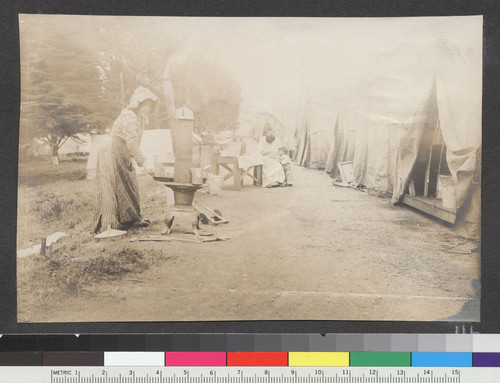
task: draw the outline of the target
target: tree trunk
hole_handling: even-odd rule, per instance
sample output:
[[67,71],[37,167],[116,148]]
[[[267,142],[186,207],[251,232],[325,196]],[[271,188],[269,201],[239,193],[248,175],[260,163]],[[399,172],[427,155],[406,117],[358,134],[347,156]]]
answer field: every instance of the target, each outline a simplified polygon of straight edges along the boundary
[[58,154],[58,149],[59,149],[58,145],[52,142],[51,141],[52,156],[51,154],[52,162],[53,164],[58,165],[60,164]]

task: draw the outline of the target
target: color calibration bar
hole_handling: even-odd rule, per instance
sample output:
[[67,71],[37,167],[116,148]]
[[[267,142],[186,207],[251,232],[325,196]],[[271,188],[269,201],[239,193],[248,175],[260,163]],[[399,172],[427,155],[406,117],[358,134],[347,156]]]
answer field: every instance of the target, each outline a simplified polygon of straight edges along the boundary
[[386,333],[366,334],[355,333],[335,334],[306,334],[302,333],[288,334],[249,334],[241,333],[237,334],[103,334],[99,335],[85,334],[32,335],[26,336],[4,334],[0,339],[0,351],[84,351],[161,351],[243,352],[257,351],[262,352],[453,352],[500,352],[500,334],[405,334],[401,333],[393,334]]
[[233,367],[241,366],[254,367],[405,367],[500,367],[500,353],[430,352],[44,352],[40,353],[20,352],[0,352],[0,366],[88,366],[121,367]]

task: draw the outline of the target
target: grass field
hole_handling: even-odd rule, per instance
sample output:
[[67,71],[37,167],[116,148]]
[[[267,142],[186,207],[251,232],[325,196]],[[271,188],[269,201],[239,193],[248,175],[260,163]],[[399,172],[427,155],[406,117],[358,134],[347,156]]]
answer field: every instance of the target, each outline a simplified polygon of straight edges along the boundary
[[[123,247],[104,251],[103,247],[94,241],[92,231],[96,212],[95,197],[95,181],[86,179],[85,161],[64,161],[57,165],[52,164],[49,159],[19,163],[17,242],[17,250],[27,248],[41,243],[42,239],[56,232],[63,232],[68,235],[47,249],[45,256],[38,254],[18,259],[18,303],[24,310],[29,311],[35,306],[48,304],[62,296],[80,296],[85,293],[85,287],[105,280],[109,281],[119,279],[126,275],[133,275],[144,271],[164,257],[162,251],[152,251],[144,252]],[[163,196],[156,195],[159,186],[147,176],[140,176],[139,180],[145,207]],[[161,218],[148,215],[156,224],[160,224]],[[157,209],[150,207],[146,213],[153,214]]]

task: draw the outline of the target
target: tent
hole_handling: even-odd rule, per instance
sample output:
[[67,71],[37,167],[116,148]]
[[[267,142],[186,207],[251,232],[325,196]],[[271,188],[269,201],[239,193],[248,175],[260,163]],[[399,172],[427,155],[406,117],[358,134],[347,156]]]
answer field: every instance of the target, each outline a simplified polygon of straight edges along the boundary
[[[433,86],[429,95],[416,114],[414,122],[399,144],[396,162],[395,182],[392,200],[393,204],[402,202],[455,224],[457,232],[465,237],[480,239],[480,206],[481,188],[480,184],[481,170],[481,143],[465,141],[463,146],[455,146],[460,139],[460,132],[455,121],[441,111],[436,86]],[[453,181],[448,187],[452,188],[451,204],[445,205],[444,195],[438,202],[439,177],[443,174],[450,174]],[[453,117],[457,117],[461,114],[470,122],[474,116],[469,116],[462,110],[451,110],[450,104],[444,104],[450,108],[444,111],[452,111]],[[476,116],[475,126],[480,128],[480,116]],[[447,218],[447,212],[452,212],[451,218]],[[435,147],[440,150],[439,154],[435,153]],[[454,124],[446,124],[452,120]]]
[[[154,164],[162,163],[163,164],[173,164],[175,159],[170,130],[166,129],[153,129],[149,130],[144,130],[142,135],[140,148],[147,160]],[[87,164],[87,179],[94,179],[96,170],[97,156],[100,148],[106,144],[111,138],[109,135],[94,135],[92,137],[91,148]]]
[[24,159],[29,158],[35,157],[36,158],[40,156],[51,156],[52,152],[51,146],[49,142],[43,139],[38,138],[34,138],[26,142],[19,144],[19,157]]
[[26,147],[29,152],[27,155],[35,157],[35,158],[41,156],[50,156],[52,155],[52,151],[50,143],[45,140],[37,138],[33,138],[30,142]]
[[314,103],[310,102],[306,104],[303,118],[295,133],[295,139],[296,145],[294,155],[294,160],[297,164],[313,169],[325,169],[327,164],[328,157],[335,126],[333,116],[336,111],[330,105],[318,101]]
[[91,142],[91,134],[82,134],[78,133],[75,137],[70,137],[66,139],[59,149],[57,153],[60,155],[88,154],[90,152]]
[[[68,137],[61,146],[58,151],[58,155],[66,156],[78,154],[87,154],[90,152],[91,142],[91,134],[78,134],[74,137]],[[46,139],[34,138],[26,143],[20,145],[20,155],[27,157],[52,156],[52,151],[51,144]]]
[[296,147],[293,128],[295,125],[295,118],[293,122],[291,122],[285,118],[290,115],[284,113],[284,111],[279,111],[276,113],[272,113],[267,111],[255,112],[245,112],[241,112],[238,121],[238,128],[234,133],[248,141],[248,146],[253,146],[254,142],[258,142],[263,135],[264,127],[267,126],[271,127],[279,138],[283,146],[287,147],[290,152],[294,151]]
[[[338,162],[352,161],[356,184],[392,195],[392,203],[405,203],[452,223],[460,234],[469,238],[479,238],[480,234],[481,114],[482,72],[482,19],[476,18],[474,22],[462,23],[457,18],[455,31],[462,38],[450,38],[448,29],[410,41],[397,35],[393,39],[401,42],[376,53],[347,89],[343,89],[342,98],[332,96],[332,103],[315,112],[330,116],[331,136],[325,170],[333,176],[337,175]],[[321,157],[322,148],[313,143],[314,120],[318,117],[311,118],[311,110],[304,108],[304,122],[296,129],[297,145],[296,164],[311,167],[311,158]],[[439,201],[440,175],[449,176],[452,181],[454,207],[438,206],[445,201]],[[331,111],[336,109],[343,111],[331,117]]]
[[356,135],[356,130],[351,130],[344,132],[341,122],[341,116],[339,111],[334,128],[333,136],[325,166],[325,172],[329,173],[335,179],[339,174],[339,169],[338,164],[345,162],[352,162],[354,158],[354,146]]
[[170,130],[166,129],[155,129],[151,130],[144,130],[141,141],[140,149],[148,161],[150,161],[154,164],[160,163],[165,164],[173,164],[175,161],[174,151],[171,137]]
[[[170,130],[166,129],[151,129],[149,130],[144,130],[142,135],[140,148],[147,160],[156,165],[161,164],[165,166],[171,165],[175,163],[175,159]],[[91,179],[95,178],[98,150],[110,140],[110,135],[92,135],[90,152],[87,164],[87,178]],[[199,137],[193,135],[193,143],[199,143]],[[199,155],[199,148],[193,146],[193,153],[198,149],[198,157]]]

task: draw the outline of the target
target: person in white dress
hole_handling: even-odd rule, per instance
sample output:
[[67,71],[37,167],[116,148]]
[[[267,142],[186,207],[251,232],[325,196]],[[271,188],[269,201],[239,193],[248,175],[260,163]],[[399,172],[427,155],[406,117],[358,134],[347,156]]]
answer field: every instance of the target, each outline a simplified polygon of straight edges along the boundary
[[277,187],[282,185],[285,181],[285,172],[279,160],[279,149],[281,146],[281,142],[279,138],[275,136],[275,134],[272,129],[265,126],[264,133],[259,142],[259,151],[263,156],[263,169],[262,180],[263,178],[262,187]]

